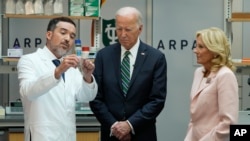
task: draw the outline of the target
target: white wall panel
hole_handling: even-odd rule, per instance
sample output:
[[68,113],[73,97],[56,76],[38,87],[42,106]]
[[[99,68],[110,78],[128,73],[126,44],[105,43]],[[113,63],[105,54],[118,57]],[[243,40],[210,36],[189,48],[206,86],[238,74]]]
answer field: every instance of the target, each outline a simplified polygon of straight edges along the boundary
[[[189,98],[194,69],[195,69],[194,62],[192,48],[195,37],[195,31],[213,26],[219,27],[223,29],[223,1],[213,0],[206,1],[196,0],[157,0],[153,2],[153,45],[157,46],[162,39],[165,49],[161,50],[165,52],[168,64],[168,84],[166,105],[157,122],[158,136],[159,141],[183,141],[186,134],[189,118]],[[185,40],[189,43],[182,49],[181,41]],[[169,45],[172,41],[176,41],[175,49]]]

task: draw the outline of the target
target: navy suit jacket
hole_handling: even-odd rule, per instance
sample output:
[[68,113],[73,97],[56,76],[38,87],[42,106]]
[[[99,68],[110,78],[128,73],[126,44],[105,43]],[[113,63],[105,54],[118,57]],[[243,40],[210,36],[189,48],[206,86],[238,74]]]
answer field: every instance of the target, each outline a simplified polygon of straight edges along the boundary
[[164,107],[166,97],[167,81],[167,65],[165,55],[160,51],[140,41],[140,44],[134,66],[134,68],[126,97],[123,95],[121,80],[121,73],[120,69],[121,65],[121,44],[117,43],[102,49],[98,52],[95,61],[95,69],[94,73],[98,86],[98,93],[96,97],[90,104],[91,109],[98,120],[101,124],[101,141],[108,141],[112,140],[110,137],[110,127],[117,121],[129,120],[133,127],[135,132],[132,136],[132,140],[141,141],[156,141],[156,128],[155,126],[156,118]]

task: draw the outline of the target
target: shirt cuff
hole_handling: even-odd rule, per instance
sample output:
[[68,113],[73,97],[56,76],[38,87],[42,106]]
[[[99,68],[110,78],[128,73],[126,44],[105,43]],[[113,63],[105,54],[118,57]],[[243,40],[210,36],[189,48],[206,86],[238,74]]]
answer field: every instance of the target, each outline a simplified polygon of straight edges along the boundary
[[131,123],[127,120],[126,121],[129,125],[131,129],[132,134],[135,135],[134,129]]
[[83,77],[84,84],[85,82],[86,84],[86,85],[92,89],[96,88],[95,87],[95,80],[93,76],[92,77],[93,81],[91,83],[87,83],[84,79]]
[[93,82],[91,83],[86,83],[88,87],[90,87],[92,89],[96,88],[95,87],[94,83]]

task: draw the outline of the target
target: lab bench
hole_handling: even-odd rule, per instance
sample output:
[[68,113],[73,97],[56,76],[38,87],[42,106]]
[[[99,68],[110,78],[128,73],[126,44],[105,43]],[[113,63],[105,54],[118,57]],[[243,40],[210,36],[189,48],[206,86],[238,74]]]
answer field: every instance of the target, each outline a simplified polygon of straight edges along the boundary
[[[23,115],[7,115],[3,116],[0,116],[0,140],[9,141],[24,141],[24,133],[23,135],[24,129],[24,119]],[[93,115],[77,115],[76,118],[77,141],[99,141],[100,133],[100,124],[97,120]]]

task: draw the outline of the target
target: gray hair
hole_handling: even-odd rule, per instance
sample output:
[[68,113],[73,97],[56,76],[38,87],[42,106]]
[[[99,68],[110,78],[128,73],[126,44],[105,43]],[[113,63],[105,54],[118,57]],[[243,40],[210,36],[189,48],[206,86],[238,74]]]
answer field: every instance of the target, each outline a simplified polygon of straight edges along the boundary
[[133,7],[123,7],[121,8],[117,11],[115,16],[124,16],[132,14],[135,14],[137,18],[137,22],[138,26],[142,25],[143,24],[142,20],[142,16],[141,12],[137,9]]

